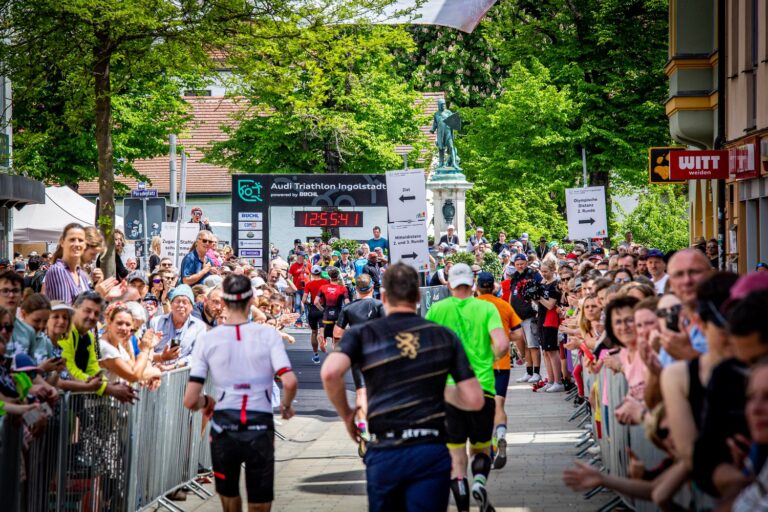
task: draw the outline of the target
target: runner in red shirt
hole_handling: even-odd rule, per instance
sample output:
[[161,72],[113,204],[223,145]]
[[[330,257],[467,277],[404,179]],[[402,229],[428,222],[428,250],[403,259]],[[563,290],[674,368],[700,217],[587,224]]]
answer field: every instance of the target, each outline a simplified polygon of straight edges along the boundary
[[309,280],[309,273],[310,269],[306,259],[306,254],[303,252],[296,252],[296,261],[289,267],[288,272],[292,277],[296,290],[294,297],[294,311],[299,314],[300,319],[297,323],[297,327],[305,325],[307,320],[302,300],[306,284]]
[[318,342],[317,338],[319,325],[323,318],[323,313],[315,304],[315,300],[318,296],[321,288],[329,283],[329,281],[321,277],[322,271],[321,266],[315,265],[311,269],[310,279],[304,287],[303,302],[306,306],[307,310],[307,318],[311,333],[310,339],[313,351],[312,361],[316,364],[320,364],[320,359],[318,351]]
[[314,299],[314,303],[323,313],[323,318],[324,330],[323,337],[320,342],[320,350],[325,352],[327,343],[331,340],[334,344],[337,340],[333,338],[333,328],[338,318],[343,305],[349,301],[349,292],[340,277],[340,272],[338,268],[334,267],[328,269],[328,274],[331,282],[320,288],[318,296]]

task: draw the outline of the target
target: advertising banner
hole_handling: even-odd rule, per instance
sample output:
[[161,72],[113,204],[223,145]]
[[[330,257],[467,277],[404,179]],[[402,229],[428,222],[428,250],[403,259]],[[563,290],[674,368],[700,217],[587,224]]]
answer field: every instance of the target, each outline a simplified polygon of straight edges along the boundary
[[707,151],[699,150],[687,151],[672,151],[670,154],[670,174],[672,180],[687,180],[691,179],[695,180],[710,179],[727,179],[729,174],[729,156],[728,151]]

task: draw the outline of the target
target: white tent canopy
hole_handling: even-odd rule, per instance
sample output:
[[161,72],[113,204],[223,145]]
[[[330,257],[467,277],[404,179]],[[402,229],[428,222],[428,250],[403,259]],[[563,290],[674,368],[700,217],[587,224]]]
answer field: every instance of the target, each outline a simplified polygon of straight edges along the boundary
[[487,12],[497,0],[425,0],[414,12],[407,16],[396,16],[404,9],[412,9],[416,3],[412,0],[397,0],[392,4],[388,6],[383,19],[375,19],[373,23],[392,24],[411,24],[440,25],[454,28],[469,33],[473,31]]
[[[70,223],[76,222],[85,226],[94,224],[96,216],[96,205],[67,187],[47,187],[45,193],[45,203],[28,205],[14,213],[13,234],[15,243],[32,243],[41,242],[54,243],[58,241],[65,226]],[[116,226],[121,229],[123,225],[123,217],[116,216]]]

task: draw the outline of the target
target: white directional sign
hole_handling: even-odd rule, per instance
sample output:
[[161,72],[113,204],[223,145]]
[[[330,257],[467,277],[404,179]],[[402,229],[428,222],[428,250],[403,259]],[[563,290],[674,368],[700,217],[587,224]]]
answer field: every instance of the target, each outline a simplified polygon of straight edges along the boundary
[[413,267],[418,271],[424,272],[429,270],[429,257],[426,226],[426,222],[418,222],[406,223],[402,222],[396,223],[389,223],[388,228],[388,235],[390,255],[390,261],[393,263],[403,262]]
[[180,263],[182,258],[188,253],[195,241],[200,229],[198,224],[194,223],[181,223],[179,246],[179,257],[177,258],[175,253],[176,241],[176,223],[168,222],[163,222],[161,229],[161,257],[168,257],[173,258],[177,267]]
[[389,222],[403,222],[426,221],[426,191],[424,170],[419,169],[386,171],[386,179]]
[[607,238],[607,225],[605,191],[603,186],[592,187],[566,189],[566,200],[568,231],[568,237],[572,239]]

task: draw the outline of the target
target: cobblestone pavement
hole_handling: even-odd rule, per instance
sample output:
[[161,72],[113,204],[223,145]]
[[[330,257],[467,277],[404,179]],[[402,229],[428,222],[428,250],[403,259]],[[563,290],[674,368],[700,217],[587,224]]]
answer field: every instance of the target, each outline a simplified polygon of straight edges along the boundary
[[[286,441],[276,440],[275,512],[328,512],[361,511],[366,509],[365,468],[357,454],[357,447],[349,438],[323,391],[319,376],[319,366],[311,363],[307,331],[298,331],[296,346],[289,346],[289,355],[300,382],[296,404],[297,416],[276,426],[277,431],[286,437]],[[509,389],[506,408],[510,419],[508,427],[508,462],[505,468],[491,473],[488,487],[491,500],[497,511],[521,511],[572,512],[597,510],[613,496],[603,493],[588,501],[562,484],[562,471],[571,464],[576,452],[574,444],[580,432],[567,420],[572,410],[571,402],[564,402],[562,394],[533,393],[527,384],[512,384]],[[176,502],[183,510],[191,512],[212,512],[221,510],[217,496],[204,501],[190,493],[186,502]],[[521,374],[522,368],[512,368],[512,381]],[[354,400],[353,387],[350,380],[348,384],[348,398]],[[205,485],[207,489],[213,492],[213,485]]]

